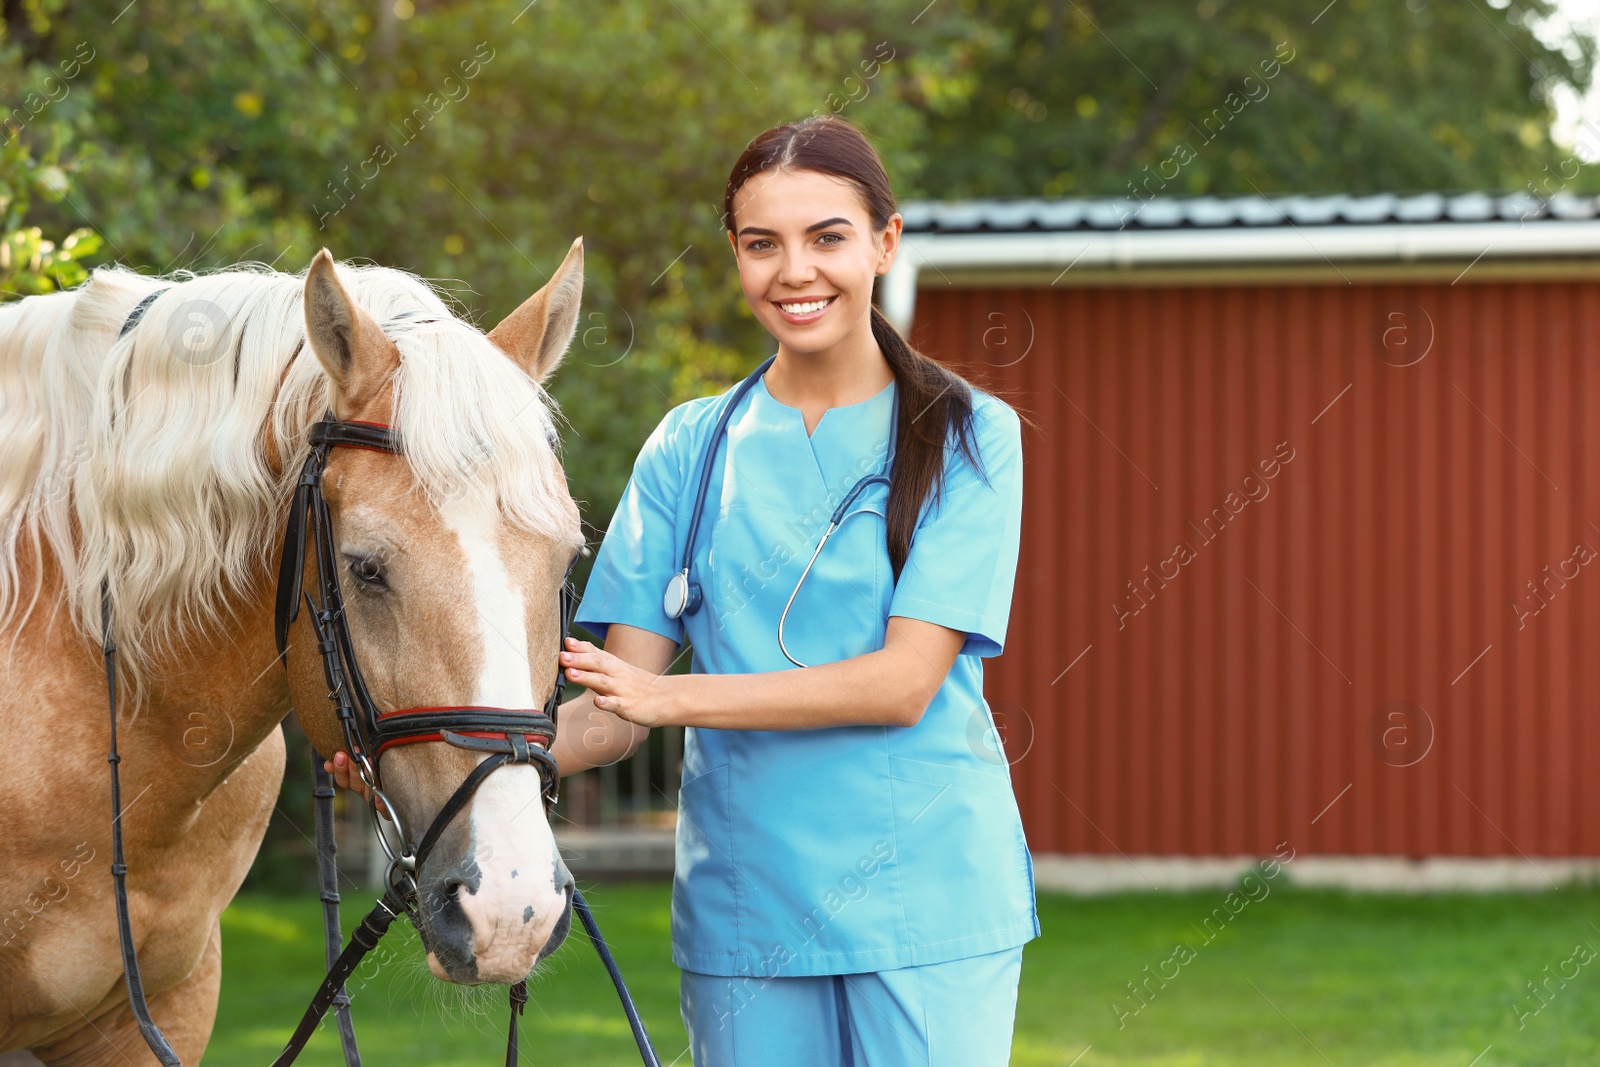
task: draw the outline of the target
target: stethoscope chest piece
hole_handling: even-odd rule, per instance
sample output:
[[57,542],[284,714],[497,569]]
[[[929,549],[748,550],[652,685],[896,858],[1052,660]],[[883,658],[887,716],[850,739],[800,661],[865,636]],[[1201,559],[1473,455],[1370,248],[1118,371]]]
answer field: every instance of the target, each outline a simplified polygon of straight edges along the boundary
[[666,586],[663,599],[663,608],[668,618],[677,619],[686,614],[694,614],[698,609],[702,600],[698,583],[693,583],[689,580],[687,567],[670,577]]

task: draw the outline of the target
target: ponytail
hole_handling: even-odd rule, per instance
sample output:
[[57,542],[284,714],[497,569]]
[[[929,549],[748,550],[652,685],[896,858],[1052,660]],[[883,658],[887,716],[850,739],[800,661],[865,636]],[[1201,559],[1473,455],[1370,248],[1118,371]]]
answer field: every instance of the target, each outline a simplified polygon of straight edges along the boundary
[[944,484],[946,447],[953,435],[956,449],[981,474],[973,425],[972,388],[962,377],[912,348],[874,305],[871,311],[871,326],[874,337],[896,378],[898,415],[886,524],[888,548],[894,577],[898,581],[920,521],[923,504],[931,497],[934,507],[941,501]]

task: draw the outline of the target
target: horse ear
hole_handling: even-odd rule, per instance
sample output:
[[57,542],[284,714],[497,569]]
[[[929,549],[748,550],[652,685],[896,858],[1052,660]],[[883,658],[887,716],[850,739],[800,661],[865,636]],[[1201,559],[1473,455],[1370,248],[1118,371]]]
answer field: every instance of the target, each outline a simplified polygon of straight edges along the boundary
[[323,247],[314,258],[306,275],[303,300],[308,341],[335,385],[337,393],[354,407],[359,407],[369,400],[398,362],[393,346],[377,323],[352,300],[337,275],[331,253]]
[[552,373],[561,360],[576,331],[583,289],[583,248],[581,236],[573,242],[567,255],[550,280],[488,333],[487,338],[537,381],[542,382]]

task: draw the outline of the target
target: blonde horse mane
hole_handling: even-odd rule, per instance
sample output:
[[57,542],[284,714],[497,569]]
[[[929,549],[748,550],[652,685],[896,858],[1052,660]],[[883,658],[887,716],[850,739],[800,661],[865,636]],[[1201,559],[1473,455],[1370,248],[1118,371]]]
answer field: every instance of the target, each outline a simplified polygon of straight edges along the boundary
[[[305,339],[303,277],[249,264],[213,273],[148,277],[120,268],[99,269],[79,288],[0,307],[0,629],[25,622],[41,601],[44,567],[33,567],[29,583],[18,557],[26,546],[50,555],[62,573],[55,608],[65,603],[79,632],[99,641],[102,580],[110,583],[119,658],[132,683],[156,656],[174,651],[187,635],[227,624],[230,600],[255,595],[264,564],[276,567],[277,537],[308,445],[307,430],[329,407],[330,381]],[[582,540],[556,449],[555,404],[545,390],[474,327],[453,315],[436,287],[404,270],[346,263],[336,269],[351,297],[380,323],[402,356],[393,381],[396,421],[416,483],[436,502],[466,491],[490,493],[509,522],[574,547]],[[129,335],[117,339],[124,319],[142,297],[169,284]]]

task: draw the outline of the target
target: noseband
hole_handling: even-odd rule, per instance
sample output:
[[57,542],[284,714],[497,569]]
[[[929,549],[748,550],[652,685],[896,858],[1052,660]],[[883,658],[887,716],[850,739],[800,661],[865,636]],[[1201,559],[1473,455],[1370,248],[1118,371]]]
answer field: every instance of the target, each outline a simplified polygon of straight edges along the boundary
[[[352,761],[367,790],[380,830],[379,838],[394,867],[408,876],[417,873],[446,827],[467,804],[488,775],[505,765],[530,764],[538,767],[547,814],[557,801],[559,770],[551,751],[565,678],[558,664],[554,687],[541,711],[469,706],[420,707],[381,712],[374,703],[357,662],[339,585],[339,560],[322,482],[331,449],[342,445],[402,456],[402,444],[393,428],[368,422],[335,420],[331,413],[310,428],[311,450],[301,470],[289,514],[279,572],[275,616],[275,634],[280,660],[286,661],[289,628],[297,618],[303,598],[317,642],[328,691]],[[392,747],[424,741],[441,741],[470,751],[490,753],[460,784],[418,842],[406,833],[395,805],[382,791],[379,764],[383,753]],[[560,590],[561,637],[564,644],[576,600],[568,568]],[[303,589],[307,536],[314,544],[319,602]],[[383,822],[392,824],[397,843],[391,843]]]

